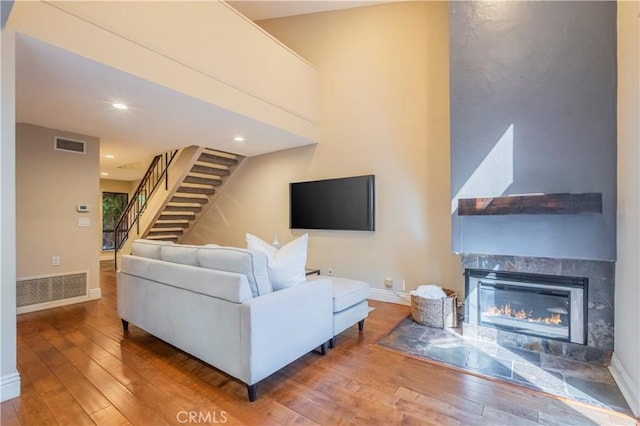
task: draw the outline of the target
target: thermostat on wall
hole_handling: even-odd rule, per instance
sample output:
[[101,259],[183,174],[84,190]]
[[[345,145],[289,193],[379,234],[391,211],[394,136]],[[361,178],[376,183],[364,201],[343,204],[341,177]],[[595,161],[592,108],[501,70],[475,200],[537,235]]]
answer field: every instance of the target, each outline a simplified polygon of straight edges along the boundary
[[77,212],[90,212],[90,206],[85,204],[81,204],[77,205]]

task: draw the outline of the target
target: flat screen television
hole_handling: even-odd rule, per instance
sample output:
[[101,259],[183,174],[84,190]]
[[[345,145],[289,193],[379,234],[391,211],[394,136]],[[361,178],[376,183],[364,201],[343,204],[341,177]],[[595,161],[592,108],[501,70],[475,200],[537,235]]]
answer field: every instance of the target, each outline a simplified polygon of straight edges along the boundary
[[329,179],[323,180],[290,183],[290,229],[340,230],[375,231],[375,182],[374,175],[361,176]]

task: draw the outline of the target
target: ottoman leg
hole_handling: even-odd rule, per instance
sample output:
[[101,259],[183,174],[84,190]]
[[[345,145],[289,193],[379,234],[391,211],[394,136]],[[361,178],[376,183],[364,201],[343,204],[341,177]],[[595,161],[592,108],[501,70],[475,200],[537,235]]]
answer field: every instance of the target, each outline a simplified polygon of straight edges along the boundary
[[365,320],[363,319],[358,322],[358,327],[359,331],[362,331],[364,326],[364,322]]

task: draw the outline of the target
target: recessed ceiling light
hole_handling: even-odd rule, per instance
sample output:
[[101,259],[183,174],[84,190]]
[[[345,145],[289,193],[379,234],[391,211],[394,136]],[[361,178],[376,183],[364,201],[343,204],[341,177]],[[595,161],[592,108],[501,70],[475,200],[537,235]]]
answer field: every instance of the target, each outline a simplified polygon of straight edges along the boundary
[[115,155],[111,154],[107,154],[106,153],[105,158],[112,159],[116,158],[115,157]]
[[245,140],[244,137],[240,136],[235,136],[234,139],[235,142],[243,142]]
[[128,106],[122,103],[113,103],[112,106],[117,109],[126,110],[128,109]]
[[100,172],[101,176],[107,176],[110,174],[106,172],[101,172],[101,174]]

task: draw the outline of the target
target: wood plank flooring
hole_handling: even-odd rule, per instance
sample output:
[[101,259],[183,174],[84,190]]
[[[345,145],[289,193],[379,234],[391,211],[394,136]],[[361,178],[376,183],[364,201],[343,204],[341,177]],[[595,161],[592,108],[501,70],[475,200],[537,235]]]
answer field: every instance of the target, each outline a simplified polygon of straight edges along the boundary
[[498,425],[558,424],[563,425],[636,424],[636,420],[621,414],[549,397],[508,385],[457,372],[379,348],[373,344],[409,313],[409,307],[372,301],[370,305],[376,308],[367,319],[362,334],[354,326],[338,337],[337,347],[324,356],[313,351],[258,384],[258,401],[248,403],[245,385],[131,325],[129,333],[124,336],[116,310],[115,272],[106,264],[101,273],[102,299],[18,316],[18,367],[22,381],[22,395],[1,404],[1,425],[85,425],[243,424],[252,425],[307,424],[340,425],[345,424]]

